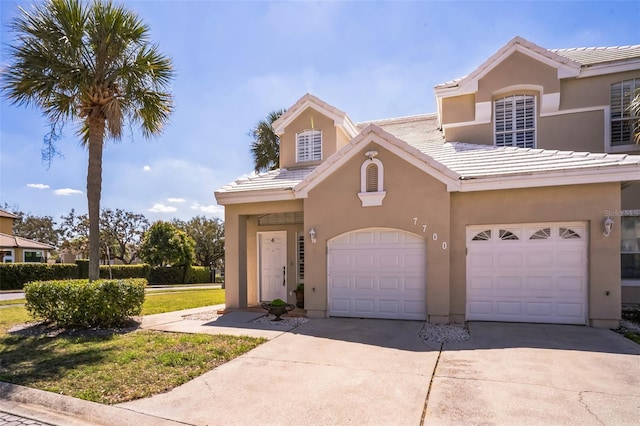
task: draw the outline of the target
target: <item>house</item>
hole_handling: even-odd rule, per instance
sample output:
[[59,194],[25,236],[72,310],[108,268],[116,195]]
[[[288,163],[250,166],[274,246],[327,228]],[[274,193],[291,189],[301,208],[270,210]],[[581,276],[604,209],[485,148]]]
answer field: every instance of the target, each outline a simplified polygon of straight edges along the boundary
[[640,86],[640,46],[548,50],[517,36],[467,76],[436,86],[437,113],[354,124],[346,113],[310,94],[304,95],[273,124],[280,137],[280,169],[242,178],[215,192],[218,203],[225,206],[226,278],[226,302],[228,308],[240,308],[277,298],[293,301],[292,291],[300,281],[305,283],[305,308],[309,317],[356,317],[427,320],[435,324],[476,320],[585,324],[597,327],[615,327],[621,316],[621,302],[640,302],[640,154],[640,145],[634,144],[630,130],[633,120],[626,108],[633,90]]
[[0,255],[2,258],[2,263],[12,263],[33,262],[37,263],[46,262],[50,251],[55,248],[53,246],[13,235],[13,222],[18,216],[0,209]]

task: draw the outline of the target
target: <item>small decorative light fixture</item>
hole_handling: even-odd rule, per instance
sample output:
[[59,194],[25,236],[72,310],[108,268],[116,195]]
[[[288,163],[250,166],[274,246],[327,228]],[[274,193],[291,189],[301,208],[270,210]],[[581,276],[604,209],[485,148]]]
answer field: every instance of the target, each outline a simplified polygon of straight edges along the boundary
[[614,222],[609,216],[607,216],[603,223],[604,227],[604,228],[603,236],[608,238],[612,231]]
[[365,156],[369,158],[370,161],[378,155],[378,152],[374,150],[370,150],[372,151],[367,151],[365,154]]
[[315,232],[314,228],[311,228],[309,232],[310,238],[312,243],[315,244],[317,240],[316,239],[316,230]]

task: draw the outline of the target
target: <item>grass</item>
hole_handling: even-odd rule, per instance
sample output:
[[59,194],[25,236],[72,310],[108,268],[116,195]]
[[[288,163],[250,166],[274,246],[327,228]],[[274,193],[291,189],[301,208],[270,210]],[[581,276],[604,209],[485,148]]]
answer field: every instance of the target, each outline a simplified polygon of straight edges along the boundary
[[14,305],[18,304],[18,305],[27,303],[25,302],[27,301],[23,298],[19,298],[21,299],[4,300],[0,301],[0,306],[9,305]]
[[[186,382],[252,349],[266,340],[247,337],[138,331],[125,333],[103,333],[96,335],[77,332],[64,333],[56,336],[8,334],[7,330],[16,324],[32,321],[24,306],[0,308],[0,381],[13,383],[106,404],[114,404],[161,393]],[[163,312],[213,304],[224,303],[224,291],[215,289],[178,292],[170,294],[148,294],[143,309],[144,314]]]
[[224,289],[204,289],[202,290],[196,290],[174,291],[167,293],[155,294],[152,292],[147,292],[143,306],[142,314],[147,315],[199,307],[212,305],[223,304],[225,303]]
[[638,344],[640,344],[640,334],[632,332],[627,332],[623,335],[627,338],[633,341]]

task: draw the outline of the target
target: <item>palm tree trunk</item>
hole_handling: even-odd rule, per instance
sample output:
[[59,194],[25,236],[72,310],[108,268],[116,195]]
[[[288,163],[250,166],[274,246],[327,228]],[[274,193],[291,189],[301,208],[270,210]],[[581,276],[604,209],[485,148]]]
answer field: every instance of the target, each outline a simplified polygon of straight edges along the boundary
[[103,143],[105,124],[105,120],[100,114],[99,108],[94,108],[89,119],[89,139],[88,154],[89,152],[87,179],[87,192],[89,223],[89,281],[93,281],[99,279],[100,250],[100,207],[102,176],[102,165]]

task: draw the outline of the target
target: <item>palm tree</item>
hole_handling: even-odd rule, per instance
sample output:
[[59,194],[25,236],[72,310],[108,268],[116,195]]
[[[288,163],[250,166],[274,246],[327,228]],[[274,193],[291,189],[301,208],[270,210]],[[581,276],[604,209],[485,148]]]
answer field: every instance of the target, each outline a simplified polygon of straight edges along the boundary
[[280,116],[286,112],[285,108],[280,110],[273,111],[268,114],[265,120],[259,121],[249,134],[254,140],[251,146],[251,152],[254,159],[255,172],[274,170],[279,167],[279,137],[275,133],[272,125]]
[[139,124],[142,134],[147,138],[160,133],[172,110],[172,98],[168,86],[173,76],[172,60],[160,54],[156,45],[148,43],[149,29],[134,13],[109,1],[96,0],[89,3],[82,0],[49,0],[42,4],[35,5],[30,12],[20,8],[20,15],[11,22],[10,27],[16,36],[14,45],[9,46],[12,62],[3,73],[2,90],[13,104],[39,107],[50,122],[51,131],[45,138],[43,158],[51,160],[51,154],[57,152],[54,144],[66,122],[79,123],[78,135],[88,151],[87,194],[90,225],[89,250],[89,280],[99,279],[100,252],[99,229],[103,146],[105,137],[120,140],[124,124]]
[[632,116],[637,118],[632,123],[632,130],[634,139],[637,144],[640,144],[640,86],[635,91],[634,97],[629,106],[630,111]]

